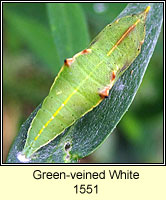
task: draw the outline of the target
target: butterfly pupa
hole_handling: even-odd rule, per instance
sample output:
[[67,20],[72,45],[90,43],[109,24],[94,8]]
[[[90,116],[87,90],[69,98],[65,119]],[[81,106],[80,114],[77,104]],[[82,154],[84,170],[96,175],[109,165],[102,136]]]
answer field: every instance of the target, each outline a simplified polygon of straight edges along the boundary
[[138,14],[127,16],[120,18],[111,24],[108,24],[91,43],[88,48],[78,53],[71,58],[66,59],[60,71],[55,79],[47,97],[45,98],[41,107],[32,121],[27,133],[27,137],[24,148],[20,155],[25,159],[30,159],[37,150],[46,145],[62,133],[65,129],[73,124],[77,120],[90,111],[95,107],[109,95],[109,91],[118,79],[138,56],[141,50],[141,47],[144,41],[145,35],[145,25],[146,17],[150,9],[149,5],[144,11]]

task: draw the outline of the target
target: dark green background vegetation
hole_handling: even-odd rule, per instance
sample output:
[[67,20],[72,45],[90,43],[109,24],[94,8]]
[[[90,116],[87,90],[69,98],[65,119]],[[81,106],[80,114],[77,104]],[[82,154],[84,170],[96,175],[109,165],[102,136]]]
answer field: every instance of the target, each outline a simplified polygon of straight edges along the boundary
[[[3,5],[4,24],[3,35],[3,92],[4,124],[4,162],[7,155],[8,149],[13,139],[18,132],[20,126],[41,101],[47,96],[49,89],[65,58],[73,56],[74,54],[87,47],[92,38],[120,13],[127,4],[123,3],[74,3],[74,13],[72,4],[55,4],[57,11],[53,16],[48,15],[48,9],[51,4],[47,5],[44,3],[7,3]],[[114,131],[107,139],[101,147],[91,155],[80,162],[97,162],[144,163],[159,163],[163,162],[163,155],[162,151],[163,147],[163,36],[161,32],[154,54],[152,57],[140,88],[131,106]],[[54,30],[51,24],[56,23],[58,28]],[[49,19],[55,19],[54,23]],[[59,34],[58,37],[52,37],[56,35]]]

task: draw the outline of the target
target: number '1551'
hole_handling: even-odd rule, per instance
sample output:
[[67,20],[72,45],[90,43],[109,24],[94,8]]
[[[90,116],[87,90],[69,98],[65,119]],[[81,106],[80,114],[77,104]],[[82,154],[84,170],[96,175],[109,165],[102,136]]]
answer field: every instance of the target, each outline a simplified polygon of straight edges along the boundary
[[74,187],[77,195],[79,193],[83,194],[88,193],[86,194],[96,193],[97,195],[98,191],[98,185],[93,186],[92,184],[84,185],[86,184],[83,184],[79,185],[75,185]]

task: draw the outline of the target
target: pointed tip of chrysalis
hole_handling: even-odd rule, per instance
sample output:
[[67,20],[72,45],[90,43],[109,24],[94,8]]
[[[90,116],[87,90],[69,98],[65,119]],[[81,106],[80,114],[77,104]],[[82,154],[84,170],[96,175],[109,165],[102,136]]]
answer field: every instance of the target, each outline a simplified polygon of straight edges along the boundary
[[150,6],[147,6],[145,10],[144,10],[142,14],[143,14],[144,18],[145,20],[147,16],[149,12],[149,10],[152,8]]
[[144,11],[140,13],[139,18],[143,21],[145,21],[150,9],[151,9],[151,6],[147,6],[145,10]]
[[147,6],[145,10],[144,11],[145,14],[149,14],[148,13],[151,8],[151,6]]

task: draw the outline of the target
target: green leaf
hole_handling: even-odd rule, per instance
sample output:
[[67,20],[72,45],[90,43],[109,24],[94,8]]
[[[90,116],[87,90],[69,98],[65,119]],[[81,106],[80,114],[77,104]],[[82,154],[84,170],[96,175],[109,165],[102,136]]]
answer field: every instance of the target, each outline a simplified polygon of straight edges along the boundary
[[36,54],[39,59],[55,74],[59,71],[60,67],[59,57],[57,53],[57,50],[53,42],[51,31],[42,24],[37,21],[36,20],[25,15],[18,13],[20,12],[17,13],[9,9],[5,9],[4,17],[10,27],[10,30],[17,34],[32,51]]
[[[80,119],[72,126],[54,140],[34,154],[34,158],[29,163],[52,163],[75,162],[91,153],[102,144],[105,139],[109,136],[129,107],[132,102],[141,83],[145,72],[156,45],[159,34],[161,29],[163,17],[163,3],[130,3],[117,18],[135,13],[138,13],[142,11],[149,5],[152,7],[147,17],[146,26],[146,37],[140,54],[129,68],[119,79],[116,83],[111,90],[109,98],[103,101],[100,105]],[[19,134],[12,146],[7,160],[8,163],[20,163],[17,157],[18,153],[21,152],[24,146],[27,132],[31,122],[40,106],[31,114],[31,115],[27,120],[22,126]],[[65,149],[66,143],[70,143],[70,149]]]
[[52,3],[47,4],[49,18],[52,31],[55,44],[58,48],[58,52],[61,59],[61,63],[62,65],[65,58],[71,57],[78,52],[85,48],[89,43],[89,35],[86,22],[85,17],[79,4],[75,4],[69,3],[70,4],[62,3],[56,3],[58,4]]

